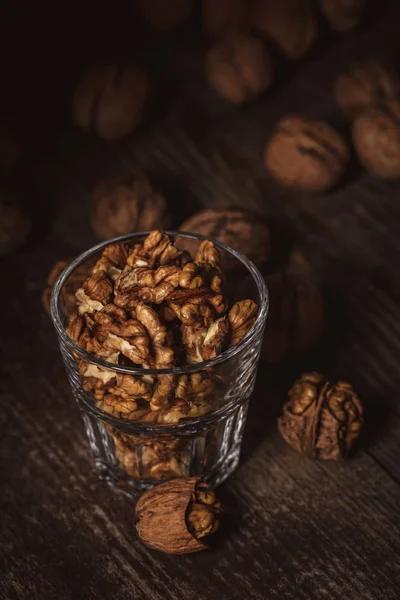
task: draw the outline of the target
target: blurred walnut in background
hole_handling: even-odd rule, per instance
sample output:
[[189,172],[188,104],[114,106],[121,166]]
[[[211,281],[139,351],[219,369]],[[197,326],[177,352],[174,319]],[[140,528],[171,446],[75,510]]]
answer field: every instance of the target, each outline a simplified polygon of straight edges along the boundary
[[349,118],[354,118],[365,109],[371,106],[398,96],[400,89],[400,80],[398,74],[391,68],[380,61],[375,59],[369,58],[351,64],[347,70],[337,78],[334,84],[334,93],[337,103]]
[[273,75],[270,57],[267,49],[262,42],[253,36],[247,35],[241,35],[217,41],[210,49],[206,63],[207,77],[210,84],[219,94],[231,102],[237,104],[252,100],[268,88],[272,81]]
[[0,169],[5,170],[11,169],[19,163],[22,157],[23,153],[22,145],[12,126],[8,123],[4,122],[0,124]]
[[109,178],[99,182],[94,189],[92,195],[90,217],[93,230],[100,239],[108,239],[137,231],[143,231],[168,227],[170,220],[166,200],[162,194],[154,190],[147,176],[143,172],[130,176]]
[[23,211],[19,202],[19,198],[11,191],[3,187],[0,191],[0,257],[10,253],[15,250],[24,243],[32,227],[30,221]]
[[310,279],[289,273],[270,275],[266,279],[270,303],[262,351],[262,358],[269,362],[277,362],[303,353],[313,348],[319,342],[323,335],[326,327],[325,310],[322,295]]
[[193,0],[137,0],[138,9],[145,20],[151,27],[160,31],[167,31],[175,28],[182,24],[190,17],[194,4]]
[[202,15],[204,27],[209,34],[217,36],[221,36],[247,30],[249,23],[249,2],[245,0],[202,0]]
[[319,0],[321,10],[328,20],[332,28],[338,31],[345,31],[354,27],[359,23],[365,9],[366,0]]
[[[78,266],[69,277],[64,284],[61,292],[62,308],[63,312],[68,316],[72,315],[76,310],[76,301],[75,294],[79,288],[81,288],[84,282],[91,275],[91,266],[90,261]],[[47,285],[42,294],[42,302],[45,310],[50,316],[50,300],[53,287],[61,273],[65,270],[74,259],[69,257],[69,259],[61,260],[54,265],[49,274],[47,280]]]
[[149,89],[149,82],[147,76],[139,67],[132,66],[104,65],[92,68],[83,76],[76,89],[73,101],[73,112],[75,125],[86,132],[92,132],[107,140],[117,140],[130,134],[143,122],[145,107]]
[[312,0],[254,0],[252,16],[252,24],[254,28],[274,42],[285,56],[292,60],[299,60],[308,52],[315,43],[318,33],[318,25],[315,10]]
[[400,100],[392,100],[370,108],[356,118],[353,127],[353,139],[356,150],[361,161],[367,169],[383,178],[391,179],[400,177]]
[[[270,249],[270,237],[268,227],[259,216],[253,213],[234,208],[226,208],[224,209],[205,209],[189,217],[179,228],[182,231],[196,233],[222,242],[245,255],[258,266],[264,265],[268,260]],[[191,253],[195,252],[198,242],[186,240],[185,247]]]
[[341,136],[325,122],[312,120],[299,116],[293,115],[285,117],[277,124],[276,129],[266,146],[264,157],[266,166],[273,176],[282,184],[292,188],[317,192],[321,192],[330,188],[339,182],[347,166],[349,159],[349,151],[345,142]]

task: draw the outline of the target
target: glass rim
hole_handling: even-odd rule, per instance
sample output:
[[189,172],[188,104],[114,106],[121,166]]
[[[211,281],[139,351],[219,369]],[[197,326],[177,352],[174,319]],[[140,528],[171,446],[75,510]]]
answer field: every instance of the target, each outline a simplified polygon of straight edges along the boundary
[[59,308],[59,298],[64,284],[75,269],[98,252],[111,245],[122,243],[149,235],[151,231],[136,232],[101,242],[83,252],[70,263],[62,272],[57,279],[52,290],[50,302],[50,311],[53,324],[60,339],[82,358],[103,368],[124,374],[133,375],[143,375],[186,374],[201,371],[228,360],[248,347],[258,335],[260,327],[263,328],[269,310],[269,296],[267,287],[264,279],[257,267],[246,256],[223,243],[210,237],[192,233],[169,230],[163,230],[167,235],[200,241],[210,240],[219,248],[232,255],[244,265],[253,278],[255,282],[259,296],[258,312],[254,323],[250,330],[238,344],[226,350],[217,356],[206,361],[192,364],[160,369],[148,369],[116,365],[100,358],[79,347],[67,334],[62,321]]

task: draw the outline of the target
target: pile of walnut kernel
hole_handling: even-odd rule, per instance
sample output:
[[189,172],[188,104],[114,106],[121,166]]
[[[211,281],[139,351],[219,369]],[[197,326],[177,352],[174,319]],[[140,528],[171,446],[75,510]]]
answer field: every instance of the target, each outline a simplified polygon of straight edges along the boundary
[[[125,244],[116,244],[106,247],[91,274],[76,293],[77,312],[70,316],[66,332],[82,349],[111,363],[146,369],[166,369],[176,366],[203,362],[216,356],[228,348],[237,344],[248,332],[256,319],[257,305],[250,299],[237,302],[229,309],[223,289],[224,285],[218,250],[212,241],[202,242],[193,260],[187,251],[178,249],[166,234],[154,229],[141,244],[137,244],[131,249]],[[197,417],[217,408],[219,378],[210,368],[189,374],[134,375],[117,373],[77,357],[84,390],[93,393],[97,406],[113,416],[130,420],[159,424],[173,424],[185,417]]]

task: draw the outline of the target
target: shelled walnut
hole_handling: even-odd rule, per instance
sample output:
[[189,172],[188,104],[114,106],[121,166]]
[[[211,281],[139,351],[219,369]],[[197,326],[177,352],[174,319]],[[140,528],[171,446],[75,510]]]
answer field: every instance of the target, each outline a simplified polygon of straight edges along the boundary
[[328,20],[333,29],[342,32],[355,27],[360,21],[365,9],[366,1],[364,0],[319,0],[319,4],[322,11]]
[[6,255],[14,251],[25,242],[32,226],[30,221],[21,207],[18,197],[10,190],[3,187],[0,191],[0,256]]
[[288,58],[292,60],[299,60],[309,51],[316,41],[318,34],[318,24],[314,7],[312,0],[254,0],[252,22],[255,29],[266,36],[275,43],[281,52]]
[[338,77],[334,84],[334,94],[337,102],[345,114],[350,118],[354,118],[366,109],[398,96],[400,91],[400,78],[394,69],[377,59],[370,58],[351,63],[347,70]]
[[273,74],[270,56],[264,44],[254,36],[242,34],[232,37],[232,36],[216,41],[209,51],[206,63],[207,78],[211,86],[222,96],[234,104],[240,104],[254,99],[267,89],[272,82]]
[[337,459],[345,457],[359,435],[363,420],[363,409],[358,397],[349,383],[341,381],[331,385],[321,373],[312,372],[303,375],[295,383],[289,393],[289,399],[283,410],[283,416],[278,419],[278,428],[284,439],[295,449],[312,457],[320,459]]
[[262,358],[269,362],[277,362],[290,357],[295,356],[313,348],[320,340],[325,330],[326,324],[324,305],[321,294],[317,288],[309,279],[296,275],[283,273],[266,277],[266,281],[269,292],[269,315],[267,321],[262,351]]
[[85,132],[91,132],[109,141],[120,139],[132,133],[142,122],[144,118],[145,106],[149,91],[149,82],[146,74],[139,67],[107,64],[95,67],[85,73],[75,91],[73,101],[73,113],[75,125]]
[[[251,212],[233,208],[223,209],[205,209],[189,217],[180,227],[181,231],[191,232],[215,239],[244,254],[258,266],[264,266],[268,259],[270,250],[270,239],[269,230],[265,222],[257,215]],[[191,252],[196,248],[197,242],[188,239],[181,245]]]
[[188,462],[190,450],[189,445],[181,438],[168,435],[155,437],[140,437],[127,434],[121,432],[116,429],[109,427],[109,431],[115,444],[117,459],[130,476],[138,478],[141,471],[143,477],[147,479],[154,480],[170,479],[176,477],[181,477],[185,475],[185,466]]
[[267,169],[282,184],[292,188],[317,192],[322,192],[332,187],[339,182],[343,175],[349,161],[349,150],[342,136],[323,121],[316,121],[293,115],[285,117],[278,122],[274,133],[266,145],[264,158]]
[[368,109],[357,117],[353,125],[353,141],[360,160],[368,170],[385,179],[395,179],[400,177],[400,101],[396,99],[384,102]]
[[194,4],[193,0],[168,0],[168,3],[164,0],[136,0],[139,11],[147,23],[152,27],[160,31],[169,31],[179,26],[183,23],[188,20],[193,9]]
[[[193,259],[187,251],[177,248],[169,237],[161,231],[153,230],[141,244],[137,244],[131,249],[124,244],[108,245],[93,267],[89,276],[75,294],[77,311],[70,317],[66,331],[72,340],[85,351],[111,363],[110,368],[93,363],[86,358],[77,358],[84,391],[92,394],[98,408],[117,419],[162,425],[177,423],[180,419],[201,416],[217,408],[222,383],[210,368],[186,374],[163,373],[157,374],[122,374],[112,369],[112,365],[135,366],[144,369],[168,369],[177,366],[213,359],[226,349],[239,343],[251,329],[256,319],[258,308],[251,299],[238,301],[231,308],[224,294],[224,284],[219,252],[213,243],[207,240],[201,243]],[[132,463],[132,458],[118,446],[120,456]]]
[[147,176],[143,173],[137,173],[131,176],[120,176],[106,179],[99,182],[92,191],[90,215],[92,227],[99,239],[108,239],[126,234],[131,232],[151,230],[157,227],[168,227],[170,220],[166,200],[162,194],[154,190]]

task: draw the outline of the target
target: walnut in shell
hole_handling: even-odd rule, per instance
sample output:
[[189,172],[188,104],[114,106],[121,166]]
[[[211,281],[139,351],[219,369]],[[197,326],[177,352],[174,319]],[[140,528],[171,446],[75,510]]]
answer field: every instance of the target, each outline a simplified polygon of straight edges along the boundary
[[150,547],[163,552],[174,554],[183,554],[192,553],[206,548],[203,538],[213,533],[219,525],[220,504],[213,492],[209,491],[207,485],[196,478],[179,478],[158,485],[143,494],[139,499],[136,506],[136,528],[139,538]]
[[19,203],[19,199],[15,196],[13,192],[7,189],[0,189],[0,256],[4,256],[14,251],[24,244],[32,226],[30,221],[21,208]]
[[328,20],[333,29],[340,32],[345,31],[354,27],[358,24],[365,10],[366,0],[319,0],[319,4],[322,11]]
[[318,33],[318,26],[313,0],[255,0],[252,19],[254,28],[272,40],[286,57],[292,60],[299,60],[308,52],[315,43]]
[[147,176],[143,173],[138,173],[129,177],[115,177],[106,179],[99,182],[92,191],[90,214],[92,227],[99,239],[108,239],[137,231],[143,231],[167,227],[170,221],[166,200],[162,194],[154,190]]
[[263,43],[254,36],[244,34],[219,40],[210,48],[207,58],[206,65],[207,78],[211,86],[222,96],[234,104],[240,104],[254,99],[267,89],[271,84],[273,75],[270,57],[267,49]]
[[262,358],[269,362],[277,362],[303,353],[315,347],[322,337],[326,327],[325,311],[322,296],[317,287],[307,278],[284,273],[269,276],[265,279],[269,293],[269,310],[264,337],[262,352]]
[[344,381],[339,381],[335,384],[329,383],[324,376],[315,372],[304,374],[295,383],[289,393],[289,399],[283,410],[283,415],[278,420],[278,429],[285,440],[296,450],[318,459],[337,459],[344,458],[359,435],[363,420],[363,411],[361,403],[352,386]]
[[[245,255],[259,267],[263,266],[268,260],[270,249],[270,237],[268,227],[260,217],[253,213],[234,208],[226,208],[224,209],[205,209],[189,217],[179,228],[182,231],[196,233],[222,242]],[[193,253],[198,245],[196,241],[187,240],[180,242],[189,252]],[[229,261],[237,266],[237,261]]]
[[353,125],[353,141],[360,160],[368,170],[385,179],[395,179],[400,177],[400,100],[391,100],[370,108],[358,116]]
[[364,59],[350,64],[347,70],[338,77],[334,84],[334,92],[337,103],[346,115],[352,119],[369,107],[397,97],[400,91],[400,80],[398,74],[390,67],[379,60],[373,59]]
[[107,140],[118,140],[132,133],[143,121],[146,102],[149,90],[149,82],[145,73],[139,68],[135,66],[121,66],[109,64],[95,67],[84,74],[76,89],[73,100],[73,113],[75,125],[85,132],[91,132]]
[[293,115],[284,118],[278,122],[274,133],[268,142],[265,149],[264,158],[267,169],[281,184],[292,188],[314,192],[323,192],[337,184],[343,176],[349,160],[349,150],[342,136],[323,121],[315,121],[302,117]]
[[145,20],[151,27],[160,31],[168,31],[174,29],[187,21],[191,14],[193,7],[193,0],[168,0],[168,3],[164,0],[137,0],[138,9]]

